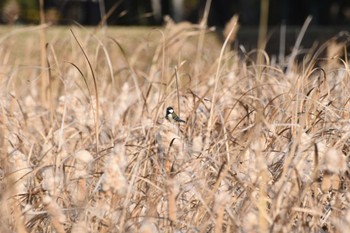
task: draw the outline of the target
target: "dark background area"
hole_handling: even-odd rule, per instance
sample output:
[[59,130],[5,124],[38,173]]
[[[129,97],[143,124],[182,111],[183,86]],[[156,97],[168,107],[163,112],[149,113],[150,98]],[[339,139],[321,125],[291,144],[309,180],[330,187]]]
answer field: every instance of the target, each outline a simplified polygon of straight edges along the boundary
[[[97,26],[101,21],[101,15],[108,15],[105,25],[140,25],[155,26],[164,24],[164,16],[169,15],[175,22],[186,21],[194,23],[200,23],[207,0],[125,0],[121,1],[115,0],[44,0],[46,22],[56,25],[64,25],[79,24],[87,26]],[[340,33],[344,35],[344,31],[350,31],[350,0],[269,0],[269,14],[268,19],[269,26],[266,47],[266,51],[270,54],[278,54],[282,56],[290,53],[300,32],[300,27],[308,16],[312,16],[312,21],[302,42],[302,48],[311,48],[317,43],[319,45]],[[238,14],[240,26],[234,46],[243,46],[247,52],[257,47],[258,30],[260,9],[261,0],[212,0],[208,20],[208,25],[217,27],[217,35],[223,40],[222,29],[234,14]],[[40,20],[39,11],[39,0],[0,0],[0,24],[17,24],[21,25],[38,24]],[[280,47],[283,40],[285,45]],[[346,36],[346,42],[350,36]],[[281,53],[281,47],[285,52]]]
[[[107,13],[116,3],[116,8],[107,20],[107,25],[162,25],[164,15],[170,15],[176,22],[183,21],[189,21],[193,23],[198,23],[202,16],[206,0],[126,0],[122,1],[112,0],[45,0],[46,21],[56,24],[61,24],[65,25],[74,23],[78,23],[84,25],[97,25],[101,19],[101,14]],[[312,24],[321,26],[340,25],[346,26],[350,25],[350,0],[269,0],[269,26],[275,26],[284,23],[287,25],[301,25],[308,15],[312,15],[313,19]],[[240,18],[240,24],[243,26],[257,26],[259,21],[260,4],[261,0],[212,0],[208,23],[211,26],[224,27],[225,23],[231,18],[233,14],[239,14]],[[1,14],[0,23],[5,24],[31,24],[39,22],[39,0],[0,0],[0,10]]]

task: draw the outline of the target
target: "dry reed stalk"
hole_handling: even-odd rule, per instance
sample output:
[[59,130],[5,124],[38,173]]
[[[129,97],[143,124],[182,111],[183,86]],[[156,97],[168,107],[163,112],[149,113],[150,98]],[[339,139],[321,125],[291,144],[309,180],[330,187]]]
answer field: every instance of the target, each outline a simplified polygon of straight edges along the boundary
[[95,140],[96,144],[95,148],[97,157],[99,150],[99,115],[100,111],[99,110],[100,106],[99,99],[99,94],[97,82],[94,70],[92,67],[91,63],[87,55],[79,41],[73,31],[71,29],[71,32],[75,40],[79,46],[82,52],[90,70],[92,77],[94,86],[95,94],[96,95],[94,95],[96,99],[94,108],[95,118]]
[[[41,63],[40,63],[43,70],[41,74],[41,81],[40,79],[41,87],[40,91],[41,101],[45,107],[48,105],[48,96],[49,78],[44,70],[46,70],[47,66],[47,62],[46,45],[47,42],[45,33],[44,28],[41,28],[39,32],[40,40],[40,59]],[[40,0],[39,2],[40,10],[40,25],[44,25],[45,23],[44,1],[45,0]]]
[[1,166],[0,174],[1,178],[3,176],[1,175],[5,172],[4,170],[7,166],[7,142],[6,138],[8,134],[7,133],[5,123],[5,113],[4,106],[1,105],[0,108],[1,108],[0,111],[0,168]]
[[215,227],[214,232],[217,233],[223,232],[224,220],[225,207],[228,203],[229,195],[226,194],[228,193],[224,193],[222,194],[217,196],[215,200],[214,210],[216,215],[215,223]]
[[303,36],[304,37],[306,30],[308,27],[312,19],[312,17],[310,16],[308,16],[303,25],[298,36],[294,46],[293,47],[292,53],[290,56],[287,68],[287,72],[286,73],[287,75],[291,73],[292,71],[293,64],[297,55],[298,51],[302,41]]
[[[269,5],[269,0],[261,0],[260,13],[259,28],[258,43],[257,47],[259,51],[264,51],[266,46],[267,40],[266,36],[267,34],[268,25]],[[262,53],[258,52],[257,57],[258,73],[257,80],[258,78],[258,83],[260,83],[263,61]]]
[[[18,203],[15,202],[11,204],[16,207],[14,207],[13,210],[14,213],[13,214],[14,220],[13,225],[15,226],[16,232],[21,233],[27,233],[28,231],[25,225],[20,208],[20,204],[19,206]],[[10,206],[6,207],[9,208],[10,208]]]
[[[165,66],[166,40],[164,32],[162,30],[156,29],[156,31],[160,33],[161,37],[160,41],[157,45],[154,56],[152,57],[152,61],[148,76],[150,77],[152,82],[156,82],[157,81],[161,84],[165,83],[165,77],[164,79],[165,73]],[[157,101],[159,104],[162,95],[164,95],[164,93],[160,92],[158,96]],[[159,80],[156,79],[157,73],[157,71],[158,73],[160,68],[160,77]],[[162,90],[166,88],[160,88],[163,86],[161,86],[157,88]],[[160,67],[159,68],[158,62],[159,64],[159,59],[161,63]]]
[[52,224],[57,232],[62,233],[66,232],[64,226],[64,222],[67,222],[66,217],[59,206],[58,205],[50,196],[46,195],[47,196],[43,196],[43,203],[45,206],[46,211],[47,209],[48,214],[50,217]]
[[207,138],[209,138],[209,134],[212,129],[213,122],[213,115],[215,110],[214,107],[217,103],[216,102],[216,97],[218,89],[219,79],[220,79],[221,65],[224,53],[225,50],[228,42],[235,29],[235,25],[234,27],[232,27],[228,35],[225,40],[224,44],[223,44],[221,49],[219,58],[218,59],[218,63],[215,76],[215,85],[213,90],[212,101],[211,99],[210,115],[208,121],[207,133],[208,132]]
[[[256,161],[258,165],[257,167],[259,170],[257,179],[259,183],[259,199],[257,203],[257,207],[259,211],[259,216],[258,221],[259,231],[263,232],[267,231],[268,227],[268,224],[272,222],[270,221],[271,222],[266,221],[270,218],[267,213],[268,205],[267,186],[269,182],[268,173],[268,171],[265,162],[264,164],[263,154],[262,152],[264,148],[263,140],[260,139],[258,135],[261,131],[262,124],[262,119],[261,118],[264,116],[258,116],[261,120],[256,120],[258,121],[256,127],[256,133],[257,141],[255,142],[251,142],[255,145],[252,145],[256,157]],[[258,115],[260,115],[263,113],[258,113]]]
[[[201,54],[202,54],[205,37],[205,30],[207,26],[208,18],[212,0],[207,0],[205,6],[205,7],[202,18],[200,22],[200,33],[198,37],[198,46],[196,51],[195,62],[194,73],[195,75],[199,75],[199,72],[201,68]],[[197,85],[197,84],[198,83],[194,84]]]
[[[111,78],[112,87],[118,88],[120,87],[116,86],[116,83],[113,71],[113,67],[110,55],[109,54],[106,47],[103,43],[98,37],[94,36],[94,40],[95,38],[97,42],[98,40],[99,45],[96,49],[96,54],[95,61],[97,61],[99,60],[98,55],[98,51],[99,53],[100,48],[102,48],[104,54],[107,62],[109,74]],[[97,65],[98,63],[96,62],[96,69],[98,68]]]
[[240,18],[236,14],[232,16],[230,20],[225,26],[223,33],[224,37],[227,38],[230,33],[231,29],[234,28],[234,32],[231,35],[228,40],[231,45],[236,39],[237,33],[239,28],[238,19]]
[[171,221],[170,225],[172,225],[176,223],[177,217],[176,199],[176,195],[174,192],[174,182],[173,178],[169,177],[168,179],[167,177],[167,184],[168,202],[168,210],[169,220]]

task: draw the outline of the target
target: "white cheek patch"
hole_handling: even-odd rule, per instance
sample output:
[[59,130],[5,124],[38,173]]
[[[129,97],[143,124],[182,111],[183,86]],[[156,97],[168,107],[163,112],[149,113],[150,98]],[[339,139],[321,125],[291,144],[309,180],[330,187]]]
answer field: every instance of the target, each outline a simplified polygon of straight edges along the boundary
[[169,113],[173,113],[175,111],[173,109],[169,109]]

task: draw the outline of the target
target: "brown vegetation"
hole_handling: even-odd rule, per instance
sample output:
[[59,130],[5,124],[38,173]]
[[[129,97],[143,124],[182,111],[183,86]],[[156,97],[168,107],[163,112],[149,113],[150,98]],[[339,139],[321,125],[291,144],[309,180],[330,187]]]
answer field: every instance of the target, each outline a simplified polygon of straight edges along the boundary
[[[204,34],[200,27],[184,23],[175,25],[169,23],[166,28],[135,31],[128,28],[95,32],[81,28],[48,29],[46,52],[48,58],[46,67],[40,66],[40,49],[38,31],[25,28],[8,29],[0,38],[0,79],[1,83],[0,134],[1,157],[0,164],[0,232],[256,232],[345,232],[350,230],[349,176],[348,157],[350,152],[349,115],[350,84],[348,60],[340,58],[346,46],[336,46],[338,53],[320,59],[318,49],[310,51],[299,64],[290,61],[289,67],[275,63],[261,50],[243,54],[218,45],[212,35]],[[164,120],[165,108],[172,105],[187,124],[174,125]],[[46,101],[42,101],[40,83],[47,83]],[[40,82],[42,71],[49,78],[48,82]],[[259,65],[255,62],[258,52],[263,55]]]

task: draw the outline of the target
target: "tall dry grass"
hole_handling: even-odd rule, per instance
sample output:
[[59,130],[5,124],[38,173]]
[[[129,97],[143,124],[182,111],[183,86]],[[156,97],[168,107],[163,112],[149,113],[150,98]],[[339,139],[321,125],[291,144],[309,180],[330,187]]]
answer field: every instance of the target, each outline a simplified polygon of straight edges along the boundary
[[[184,23],[175,25],[169,22],[166,28],[142,30],[136,33],[131,29],[109,29],[95,33],[88,29],[73,27],[71,31],[66,28],[47,28],[47,67],[40,66],[39,29],[10,28],[0,37],[1,93],[0,130],[1,160],[0,175],[1,232],[343,232],[350,230],[349,185],[348,156],[350,152],[349,115],[350,87],[348,61],[343,56],[347,42],[339,44],[338,37],[313,50],[308,50],[300,62],[290,61],[288,65],[276,63],[263,51],[253,51],[245,54],[219,45],[210,33],[204,35],[201,27]],[[187,124],[174,125],[164,120],[165,108],[172,105]],[[49,107],[41,102],[39,83],[43,73],[49,78],[47,92]],[[255,59],[259,55],[263,59],[257,64]]]

